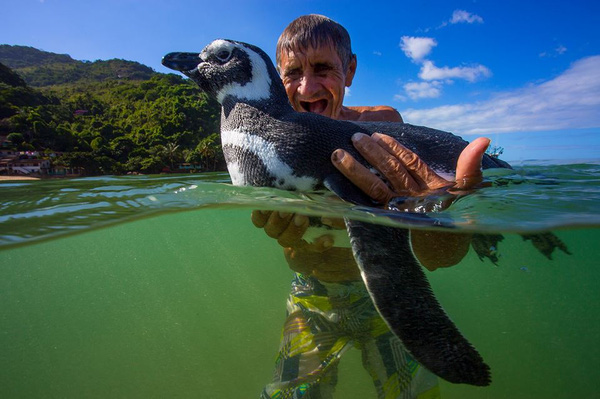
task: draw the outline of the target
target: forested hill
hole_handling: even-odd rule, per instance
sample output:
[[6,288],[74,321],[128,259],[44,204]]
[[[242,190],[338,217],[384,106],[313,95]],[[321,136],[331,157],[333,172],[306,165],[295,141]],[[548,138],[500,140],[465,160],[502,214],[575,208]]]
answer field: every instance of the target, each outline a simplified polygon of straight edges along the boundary
[[12,69],[16,69],[39,66],[43,65],[60,63],[65,64],[78,62],[66,54],[59,54],[43,51],[32,47],[15,45],[13,46],[4,44],[0,46],[0,62],[1,62]]
[[25,87],[26,85],[25,81],[16,73],[8,67],[0,63],[0,82],[4,83],[11,86],[18,86]]
[[101,60],[92,62],[86,61],[78,61],[65,54],[58,54],[42,51],[31,47],[21,46],[0,45],[0,62],[19,74],[30,86],[41,87],[67,83],[73,83],[81,81],[97,81],[109,79],[120,79],[143,80],[149,79],[156,73],[150,68],[137,62],[115,59],[105,61]]
[[8,149],[63,153],[62,157],[53,161],[68,167],[84,167],[87,174],[121,174],[130,172],[155,173],[170,169],[177,169],[177,165],[185,162],[193,164],[203,171],[224,168],[218,137],[219,106],[197,90],[196,85],[178,75],[158,73],[139,63],[122,60],[86,62],[74,60],[69,56],[50,53],[29,47],[0,45],[0,143]]

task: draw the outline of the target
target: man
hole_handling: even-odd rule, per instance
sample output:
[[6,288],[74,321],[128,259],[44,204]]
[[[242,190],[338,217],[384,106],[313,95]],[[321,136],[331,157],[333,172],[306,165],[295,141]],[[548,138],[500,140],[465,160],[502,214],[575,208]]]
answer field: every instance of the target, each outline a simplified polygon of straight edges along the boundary
[[[288,316],[285,323],[273,381],[263,391],[261,398],[331,398],[335,387],[338,363],[343,353],[353,345],[362,350],[364,367],[372,376],[379,398],[414,397],[439,398],[437,378],[413,359],[377,313],[365,288],[350,249],[336,246],[331,236],[326,235],[309,244],[301,238],[309,225],[307,216],[255,210],[252,215],[253,223],[282,244],[289,267],[296,272],[287,306]],[[284,30],[277,44],[277,66],[292,106],[299,112],[314,112],[336,119],[363,121],[402,121],[400,114],[391,107],[347,107],[343,105],[345,88],[351,85],[357,66],[356,56],[352,52],[348,33],[341,25],[321,15],[307,15],[296,19]],[[353,138],[356,149],[387,178],[387,185],[341,149],[331,154],[334,165],[355,184],[382,205],[395,195],[423,195],[442,187],[467,188],[481,181],[481,158],[489,142],[485,139],[474,141],[461,155],[457,169],[457,182],[449,182],[438,176],[414,154],[389,137],[381,135],[367,136],[358,133]],[[422,264],[430,270],[455,264],[468,252],[470,237],[466,235],[413,231],[411,235],[412,248]],[[323,219],[323,223],[343,229],[343,221]]]

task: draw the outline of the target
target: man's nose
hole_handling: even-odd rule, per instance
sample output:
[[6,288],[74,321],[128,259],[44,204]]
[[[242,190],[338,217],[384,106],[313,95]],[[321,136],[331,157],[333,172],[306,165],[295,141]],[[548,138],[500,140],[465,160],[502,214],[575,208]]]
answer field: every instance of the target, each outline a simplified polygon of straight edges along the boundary
[[309,97],[315,94],[319,91],[320,86],[316,78],[311,74],[306,73],[300,78],[300,83],[298,89],[298,93],[304,97]]

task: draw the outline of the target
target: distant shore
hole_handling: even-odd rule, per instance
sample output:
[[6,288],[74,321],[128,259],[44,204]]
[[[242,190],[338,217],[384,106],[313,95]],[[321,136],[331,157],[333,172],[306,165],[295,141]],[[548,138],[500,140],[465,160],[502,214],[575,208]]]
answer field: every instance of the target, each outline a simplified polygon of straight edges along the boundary
[[36,177],[20,176],[4,176],[0,175],[0,181],[8,181],[27,180],[39,180],[41,179]]

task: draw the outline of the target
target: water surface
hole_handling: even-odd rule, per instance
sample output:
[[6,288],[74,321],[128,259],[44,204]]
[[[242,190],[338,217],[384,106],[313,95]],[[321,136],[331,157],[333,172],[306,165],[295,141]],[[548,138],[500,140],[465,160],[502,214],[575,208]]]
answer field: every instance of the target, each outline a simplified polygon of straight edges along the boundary
[[[250,224],[249,210],[259,208],[353,217],[380,223],[405,223],[370,210],[357,209],[321,194],[298,194],[269,189],[231,187],[226,174],[178,176],[138,176],[0,183],[0,304],[0,370],[0,397],[132,397],[255,398],[271,375],[285,313],[285,301],[291,276],[278,244]],[[427,274],[439,301],[492,368],[493,384],[484,388],[441,383],[443,398],[545,398],[594,397],[600,389],[600,272],[598,266],[600,234],[600,165],[589,163],[563,165],[530,165],[486,175],[492,186],[458,200],[450,209],[433,216],[454,223],[459,230],[503,234],[506,238],[498,245],[499,265],[480,260],[472,250],[460,265]],[[337,398],[375,398],[370,380],[360,364],[360,352],[351,350],[341,361]],[[568,246],[571,256],[557,250],[550,261],[520,236],[550,229]]]

